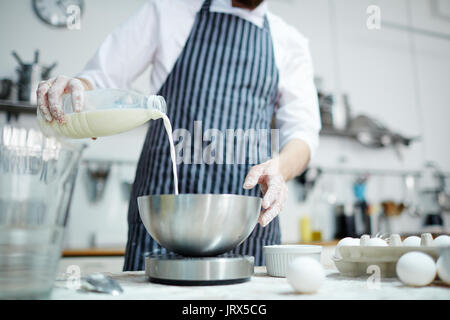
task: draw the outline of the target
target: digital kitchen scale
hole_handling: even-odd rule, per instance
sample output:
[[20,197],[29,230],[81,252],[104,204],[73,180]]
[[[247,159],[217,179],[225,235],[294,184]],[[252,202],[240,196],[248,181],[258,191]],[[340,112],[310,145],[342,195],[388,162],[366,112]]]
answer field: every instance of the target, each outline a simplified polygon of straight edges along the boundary
[[163,284],[178,285],[220,285],[241,283],[249,281],[254,272],[254,257],[250,256],[234,255],[227,254],[213,257],[186,257],[174,254],[151,254],[146,257],[145,262],[146,275],[151,282]]

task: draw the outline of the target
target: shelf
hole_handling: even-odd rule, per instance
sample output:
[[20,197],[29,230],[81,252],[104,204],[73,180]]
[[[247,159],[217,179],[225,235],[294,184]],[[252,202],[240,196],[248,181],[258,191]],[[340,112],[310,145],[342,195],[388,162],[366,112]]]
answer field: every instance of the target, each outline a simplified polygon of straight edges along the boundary
[[36,114],[37,107],[34,105],[27,102],[20,101],[0,100],[0,111],[11,113],[20,114],[18,113]]
[[344,137],[351,138],[355,138],[355,134],[352,132],[345,130],[340,130],[329,128],[324,128],[320,131],[320,135],[327,136]]

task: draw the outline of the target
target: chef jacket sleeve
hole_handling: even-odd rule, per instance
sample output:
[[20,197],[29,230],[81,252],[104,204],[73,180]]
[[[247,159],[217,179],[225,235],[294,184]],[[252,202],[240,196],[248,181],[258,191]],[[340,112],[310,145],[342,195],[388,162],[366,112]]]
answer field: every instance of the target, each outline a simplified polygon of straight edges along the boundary
[[158,20],[159,18],[158,9],[154,0],[148,0],[141,8],[111,33],[107,37],[103,42],[93,57],[87,64],[85,68],[77,77],[87,79],[93,84],[95,88],[129,88],[131,84],[152,62],[159,42],[157,29],[159,25]]
[[314,73],[312,61],[310,53],[308,40],[292,27],[285,25],[286,29],[279,38],[277,42],[279,47],[275,49],[278,53],[279,85],[279,90],[278,109],[275,115],[275,127],[279,129],[280,143],[281,150],[285,144],[293,139],[299,139],[307,143],[310,149],[311,159],[314,155],[319,143],[319,133],[321,126],[317,91],[314,82]]

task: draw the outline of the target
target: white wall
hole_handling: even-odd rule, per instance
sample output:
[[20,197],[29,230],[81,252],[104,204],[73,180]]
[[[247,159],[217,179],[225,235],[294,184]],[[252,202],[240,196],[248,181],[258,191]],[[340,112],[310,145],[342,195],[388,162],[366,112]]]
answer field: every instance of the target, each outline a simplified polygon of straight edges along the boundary
[[[407,0],[386,1],[382,0],[343,0],[339,1],[327,0],[290,0],[278,1],[272,0],[270,4],[271,9],[296,27],[309,39],[317,76],[323,77],[326,90],[334,92],[340,87],[342,91],[349,94],[353,114],[363,113],[375,117],[393,129],[410,136],[421,135],[425,143],[416,143],[408,150],[404,150],[405,154],[403,162],[397,160],[395,153],[390,150],[372,152],[355,144],[328,138],[322,138],[322,147],[316,160],[317,164],[336,165],[340,157],[345,155],[349,167],[403,169],[419,169],[425,160],[435,160],[448,172],[450,168],[450,152],[446,146],[446,137],[450,136],[450,127],[444,123],[450,117],[450,93],[447,89],[450,82],[450,41],[416,35],[412,35],[417,48],[417,64],[414,64],[410,44],[411,35],[406,32],[394,30],[382,26],[381,30],[368,30],[366,26],[366,8],[373,3],[381,8],[382,19],[400,24],[407,25]],[[414,26],[450,34],[450,21],[440,21],[430,13],[429,0],[411,1]],[[330,21],[333,6],[336,12],[337,29]],[[414,67],[418,68],[418,87],[415,86]],[[440,1],[449,14],[450,9],[446,1]],[[336,70],[338,70],[340,83],[337,83]],[[415,91],[419,91],[419,102]]]
[[[121,23],[143,4],[146,0],[85,0],[85,10],[80,30],[72,30],[53,28],[41,22],[34,13],[31,0],[0,1],[0,23],[2,27],[0,31],[1,46],[0,55],[0,77],[8,77],[15,76],[16,63],[10,52],[15,49],[24,61],[32,61],[35,48],[40,50],[42,62],[50,64],[58,60],[58,67],[54,70],[54,74],[74,75],[82,70],[88,60],[94,53],[101,42],[117,25]],[[144,86],[137,84],[138,88],[144,88]]]
[[[420,169],[425,160],[436,160],[444,170],[450,171],[450,152],[446,141],[450,134],[450,127],[446,124],[450,116],[450,89],[450,44],[448,40],[437,39],[390,29],[382,26],[381,30],[367,30],[366,25],[366,7],[371,4],[380,5],[382,18],[400,24],[408,24],[407,9],[408,0],[269,0],[271,10],[282,17],[309,38],[317,76],[323,78],[325,90],[333,92],[340,88],[349,95],[353,114],[362,113],[376,117],[391,128],[407,135],[421,135],[422,141],[403,151],[404,160],[400,161],[393,150],[369,150],[345,139],[324,137],[314,163],[321,166],[334,167],[387,169]],[[86,0],[86,10],[80,31],[56,30],[46,26],[34,15],[30,1],[26,0],[0,1],[0,77],[10,77],[14,75],[16,64],[10,53],[14,49],[26,60],[31,60],[34,50],[39,47],[43,62],[50,63],[56,60],[60,63],[54,74],[74,75],[83,68],[86,62],[107,34],[142,4],[146,0]],[[106,138],[90,143],[92,147],[87,150],[85,158],[118,159],[136,161],[142,144],[145,128],[139,128],[134,131],[115,137]],[[87,234],[94,228],[83,226],[88,217],[96,217],[88,221],[92,225],[103,224],[97,229],[101,233],[111,227],[101,221],[105,219],[104,212],[115,207],[122,211],[113,220],[125,224],[126,202],[120,200],[118,189],[111,187],[113,198],[118,202],[113,205],[85,206],[81,200],[74,205],[71,224]],[[282,217],[283,239],[289,241],[298,241],[298,219],[302,213],[309,212],[313,214],[315,209],[300,204],[298,200],[299,188],[292,182],[289,203]],[[430,0],[411,0],[413,26],[450,34],[450,22],[436,17],[430,12]],[[369,184],[368,197],[373,202],[389,198],[402,200],[402,188],[398,179],[373,178]],[[327,177],[341,201],[348,196],[353,177]],[[137,80],[134,86],[137,90],[147,91],[148,71]],[[439,0],[443,11],[448,15],[450,8],[447,0]],[[75,198],[82,200],[83,184],[78,183]],[[412,40],[416,50],[416,61],[411,50]],[[124,228],[118,226],[117,233],[124,232]],[[413,221],[408,226],[418,226],[417,221]],[[29,124],[35,122],[32,117],[27,120]],[[4,117],[0,116],[0,122],[5,122]]]

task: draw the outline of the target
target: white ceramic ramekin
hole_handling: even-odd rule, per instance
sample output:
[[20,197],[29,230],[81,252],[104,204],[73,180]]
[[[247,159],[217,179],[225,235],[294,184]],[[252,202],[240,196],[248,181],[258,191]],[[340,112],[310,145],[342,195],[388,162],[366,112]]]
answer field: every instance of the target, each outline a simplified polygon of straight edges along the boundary
[[285,277],[287,268],[290,262],[299,257],[310,257],[320,262],[322,247],[317,245],[273,245],[269,246],[263,246],[263,253],[265,257],[267,272],[269,275],[277,277]]

